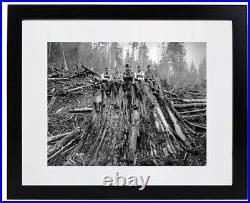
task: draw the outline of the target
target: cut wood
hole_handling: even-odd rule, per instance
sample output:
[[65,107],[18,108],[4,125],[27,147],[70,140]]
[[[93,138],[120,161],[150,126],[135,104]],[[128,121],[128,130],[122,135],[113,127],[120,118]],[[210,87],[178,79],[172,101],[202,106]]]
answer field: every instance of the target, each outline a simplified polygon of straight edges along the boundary
[[75,140],[79,138],[80,137],[77,137],[75,138],[70,141],[64,146],[62,146],[59,150],[54,153],[48,158],[48,163],[50,161],[62,152],[63,150],[68,148]]
[[56,81],[65,80],[69,80],[69,78],[46,78],[50,81]]
[[163,92],[170,95],[174,97],[178,97],[178,95],[169,91],[163,90]]
[[92,74],[93,75],[100,77],[100,75],[91,70],[87,68],[82,65],[81,67],[87,72]]
[[192,103],[206,103],[206,99],[183,99],[183,102]]
[[78,109],[74,109],[69,111],[69,113],[88,113],[92,112],[92,108],[80,108]]
[[188,122],[189,124],[190,125],[197,129],[204,131],[206,131],[206,126],[201,125],[196,123],[190,122]]
[[67,136],[72,134],[75,133],[80,132],[80,128],[78,128],[70,132],[62,133],[64,134],[52,135],[50,136],[47,141],[49,143],[53,141],[55,141]]
[[87,87],[90,87],[94,85],[90,84],[89,85],[85,85],[71,89],[67,90],[67,92],[71,92],[76,91],[83,89]]
[[206,99],[184,99],[178,98],[174,98],[171,100],[178,101],[186,103],[206,103]]
[[202,113],[206,112],[206,109],[200,109],[196,110],[188,111],[179,112],[181,115],[186,114],[184,115],[189,114],[189,115],[192,114]]
[[204,94],[202,93],[190,91],[187,91],[188,94],[190,94],[198,96],[202,96]]
[[48,109],[50,109],[53,105],[56,100],[57,97],[56,96],[52,96],[52,98],[51,98],[49,103],[48,104]]

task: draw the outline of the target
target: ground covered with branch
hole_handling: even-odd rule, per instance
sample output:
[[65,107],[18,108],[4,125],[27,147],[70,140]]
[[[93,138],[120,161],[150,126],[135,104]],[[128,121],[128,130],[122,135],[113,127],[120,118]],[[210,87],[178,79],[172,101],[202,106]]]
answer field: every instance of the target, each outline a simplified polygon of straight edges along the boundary
[[198,87],[186,88],[168,88],[162,81],[160,94],[155,94],[145,83],[143,92],[139,95],[132,91],[131,98],[120,88],[118,95],[106,96],[100,112],[96,112],[93,104],[97,91],[94,87],[90,85],[94,80],[90,77],[83,78],[75,77],[76,78],[54,79],[48,79],[48,165],[55,166],[77,166],[92,165],[105,166],[109,165],[120,166],[131,166],[135,165],[148,166],[201,166],[206,165],[206,94],[205,90]]

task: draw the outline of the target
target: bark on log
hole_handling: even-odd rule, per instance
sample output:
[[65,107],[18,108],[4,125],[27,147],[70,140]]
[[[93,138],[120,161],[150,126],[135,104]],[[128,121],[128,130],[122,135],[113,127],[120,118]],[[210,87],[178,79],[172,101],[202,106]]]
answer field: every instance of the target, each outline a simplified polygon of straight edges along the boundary
[[137,138],[139,135],[139,128],[140,116],[139,111],[135,110],[134,110],[132,114],[132,119],[131,134],[129,138],[129,153],[128,157],[134,158],[133,157],[135,156],[137,144]]

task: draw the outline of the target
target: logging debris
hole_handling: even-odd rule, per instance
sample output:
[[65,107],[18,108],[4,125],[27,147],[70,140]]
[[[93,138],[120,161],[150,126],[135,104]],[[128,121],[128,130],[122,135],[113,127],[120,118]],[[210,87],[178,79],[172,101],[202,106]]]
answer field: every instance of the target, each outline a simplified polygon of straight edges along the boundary
[[94,99],[100,92],[93,87],[93,83],[98,75],[87,70],[87,74],[69,77],[69,79],[48,79],[48,165],[82,166],[91,165],[105,165],[120,166],[141,165],[145,166],[150,165],[206,165],[206,139],[203,139],[206,133],[206,100],[204,92],[185,90],[164,90],[157,95],[146,85],[140,97],[133,88],[130,96],[120,88],[117,95],[112,94],[109,96],[105,95],[105,99],[98,113],[94,108],[93,103]]

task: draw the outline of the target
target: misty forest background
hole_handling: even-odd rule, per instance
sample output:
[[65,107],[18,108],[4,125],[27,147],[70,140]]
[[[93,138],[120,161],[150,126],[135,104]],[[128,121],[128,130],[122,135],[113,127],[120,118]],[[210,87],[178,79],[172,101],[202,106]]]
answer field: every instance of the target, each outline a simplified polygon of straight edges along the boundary
[[136,71],[136,67],[140,65],[144,71],[149,63],[153,68],[160,79],[168,84],[170,88],[197,87],[206,89],[206,58],[204,58],[199,64],[197,68],[192,60],[189,66],[185,58],[187,51],[183,42],[168,42],[158,43],[158,62],[151,60],[149,54],[149,47],[146,42],[132,42],[126,47],[117,42],[48,42],[47,47],[48,55],[48,73],[51,73],[55,71],[73,73],[77,72],[76,64],[80,68],[77,70],[82,72],[81,65],[90,69],[97,73],[103,73],[107,66],[112,74],[114,67],[118,66],[120,68],[120,72],[124,72],[124,67],[126,63],[131,64],[133,71]]

